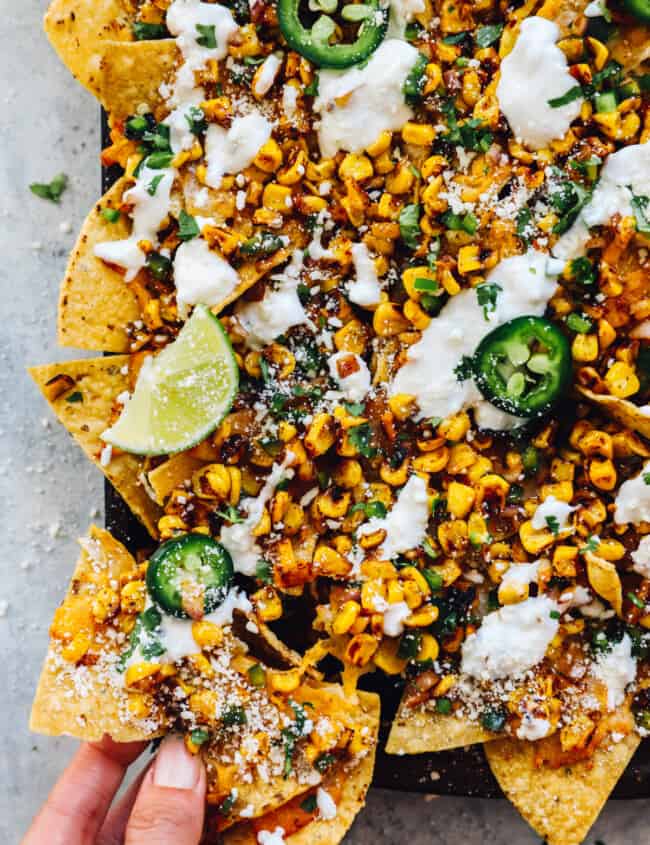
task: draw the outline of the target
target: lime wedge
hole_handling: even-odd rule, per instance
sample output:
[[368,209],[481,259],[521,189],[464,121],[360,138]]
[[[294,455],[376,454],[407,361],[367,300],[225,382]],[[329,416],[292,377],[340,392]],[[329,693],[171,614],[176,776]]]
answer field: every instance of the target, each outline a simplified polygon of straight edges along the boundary
[[215,429],[232,406],[239,384],[239,371],[230,342],[219,320],[204,306],[198,305],[176,339],[158,355],[147,358],[141,368],[133,394],[127,402],[118,420],[100,436],[105,442],[128,452],[144,455],[170,454],[188,449],[198,443]]

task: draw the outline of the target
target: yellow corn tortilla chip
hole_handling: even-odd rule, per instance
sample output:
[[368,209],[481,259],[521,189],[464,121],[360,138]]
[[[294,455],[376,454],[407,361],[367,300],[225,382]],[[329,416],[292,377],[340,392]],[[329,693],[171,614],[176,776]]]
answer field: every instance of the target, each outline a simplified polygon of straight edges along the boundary
[[[51,643],[39,680],[30,718],[30,730],[52,736],[69,735],[85,741],[99,741],[106,733],[119,742],[150,739],[162,732],[124,716],[124,696],[118,696],[95,665],[76,667],[62,660],[55,645]],[[92,544],[83,543],[80,557],[70,583],[69,591],[76,594],[87,583],[89,566],[107,568],[115,579],[135,566],[133,558],[123,545],[113,538],[106,530],[91,525],[88,534]]]
[[607,395],[598,394],[585,388],[577,387],[578,391],[587,399],[598,406],[607,414],[627,427],[637,432],[645,437],[650,438],[650,416],[641,412],[640,408],[630,401]]
[[647,27],[640,24],[631,26],[621,26],[610,46],[610,52],[611,58],[617,61],[628,71],[640,70],[642,65],[650,59],[650,44]]
[[184,482],[190,480],[195,471],[209,463],[194,457],[190,452],[182,452],[172,456],[157,467],[147,473],[147,480],[161,507],[173,489]]
[[550,845],[580,845],[598,816],[608,797],[630,761],[640,741],[636,734],[631,734],[609,748],[598,748],[592,759],[556,769],[546,766],[535,768],[535,743],[512,739],[501,740],[486,745],[485,752],[491,768],[502,790],[532,828]]
[[76,78],[85,86],[89,88],[89,79],[99,67],[103,48],[108,41],[130,41],[132,37],[131,25],[133,14],[131,5],[124,0],[53,0],[45,15],[44,28],[52,45],[62,61]]
[[125,282],[124,277],[94,255],[94,247],[101,242],[129,237],[131,224],[124,214],[116,223],[110,223],[100,214],[104,207],[119,207],[124,191],[132,182],[123,176],[102,198],[87,217],[70,257],[60,292],[58,312],[58,341],[61,345],[97,351],[124,352],[129,351],[129,341],[125,329],[127,324],[142,317],[135,294]]
[[[301,829],[284,837],[284,841],[289,845],[337,845],[343,838],[351,826],[356,816],[364,806],[367,793],[373,775],[376,744],[355,767],[345,772],[342,793],[337,803],[337,816],[330,820],[316,819]],[[258,845],[257,831],[268,829],[263,825],[264,819],[260,817],[254,826],[250,823],[239,824],[225,832],[222,837],[223,845]],[[364,692],[358,692],[359,699],[372,734],[376,738],[379,724],[380,702],[378,695]],[[282,812],[281,808],[269,816],[268,823],[271,832],[275,829]],[[323,788],[327,789],[329,779],[336,776],[335,772],[323,780]]]
[[117,396],[129,388],[128,377],[122,370],[126,370],[130,356],[123,355],[72,361],[30,368],[30,374],[43,393],[59,420],[80,446],[85,453],[100,469],[126,502],[134,514],[145,526],[153,537],[157,537],[157,522],[162,514],[161,508],[149,496],[139,479],[143,468],[143,458],[132,454],[116,452],[104,467],[100,461],[102,450],[105,445],[99,436],[108,426],[114,401]]
[[406,707],[403,699],[391,727],[385,750],[389,754],[401,755],[443,751],[495,740],[499,736],[486,730],[478,723],[450,714],[441,714],[419,708]]

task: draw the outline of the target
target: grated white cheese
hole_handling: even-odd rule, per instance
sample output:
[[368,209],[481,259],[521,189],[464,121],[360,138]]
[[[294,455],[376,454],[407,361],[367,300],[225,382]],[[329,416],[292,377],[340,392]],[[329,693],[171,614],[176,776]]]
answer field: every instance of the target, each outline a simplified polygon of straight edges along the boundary
[[319,787],[316,794],[317,807],[318,807],[320,818],[326,821],[336,818],[337,814],[337,805],[329,793],[321,787]]
[[[382,624],[384,635],[392,637],[398,637],[403,633],[404,627],[404,621],[410,616],[411,611],[406,602],[402,601],[387,605],[383,610],[383,619]],[[376,608],[377,612],[381,612],[381,608]]]
[[536,741],[541,739],[548,735],[551,730],[551,724],[547,719],[536,717],[528,713],[524,713],[521,724],[517,730],[516,734],[518,738],[530,741]]
[[273,832],[261,830],[257,833],[257,842],[261,845],[285,845],[284,832],[285,834],[284,828],[280,827],[276,827]]
[[592,663],[591,674],[606,685],[608,697],[607,702],[608,709],[612,710],[620,706],[625,699],[625,688],[636,679],[637,664],[636,659],[631,655],[632,641],[626,632],[620,642],[614,644],[611,650],[601,655]]
[[253,94],[258,98],[263,98],[271,88],[275,81],[282,64],[283,54],[278,55],[272,52],[264,61],[259,68],[255,75],[252,88]]

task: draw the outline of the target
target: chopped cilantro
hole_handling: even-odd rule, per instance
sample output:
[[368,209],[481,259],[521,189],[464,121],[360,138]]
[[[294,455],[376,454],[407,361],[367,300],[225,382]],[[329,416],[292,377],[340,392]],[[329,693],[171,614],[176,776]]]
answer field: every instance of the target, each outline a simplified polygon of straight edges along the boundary
[[174,157],[172,153],[157,151],[148,155],[145,161],[146,165],[149,169],[164,169],[170,166]]
[[353,427],[348,430],[348,438],[352,446],[356,448],[363,457],[372,458],[377,454],[377,449],[371,445],[372,435],[372,430],[368,422]]
[[585,334],[589,332],[592,327],[592,323],[587,317],[579,315],[575,313],[570,313],[567,318],[566,321],[568,328],[580,334]]
[[274,253],[284,246],[284,240],[279,236],[267,231],[259,231],[254,235],[245,241],[240,247],[241,254],[257,257],[265,257]]
[[415,105],[421,100],[424,87],[426,80],[426,67],[429,61],[426,55],[420,54],[419,55],[408,74],[403,84],[402,90],[406,103],[410,105]]
[[530,445],[523,450],[522,457],[522,462],[526,475],[530,476],[536,473],[539,468],[539,455],[538,451],[534,446]]
[[630,202],[634,214],[637,231],[641,234],[650,235],[650,221],[649,212],[650,198],[647,196],[634,195],[633,192]]
[[583,256],[571,261],[569,265],[569,272],[573,281],[584,286],[589,286],[595,283],[597,278],[597,270],[591,261],[587,257]]
[[441,217],[441,221],[449,230],[456,231],[464,231],[471,235],[476,233],[478,226],[478,222],[475,216],[470,211],[464,215],[457,214],[448,210]]
[[262,357],[259,361],[259,364],[263,382],[267,384],[272,380],[269,365],[266,359]]
[[111,223],[115,223],[119,220],[121,216],[121,212],[117,209],[108,207],[104,207],[101,212],[102,216],[107,222]]
[[448,131],[439,138],[440,142],[462,147],[468,150],[476,152],[487,152],[493,141],[493,134],[483,123],[480,119],[470,118],[461,123],[458,122],[458,114],[453,99],[447,99],[442,106],[442,110],[446,118]]
[[190,733],[190,739],[193,745],[201,747],[209,738],[209,733],[207,729],[201,728],[197,728]]
[[248,668],[247,673],[248,679],[250,684],[255,687],[260,688],[264,687],[266,682],[266,674],[264,668],[261,664],[258,663]]
[[627,597],[633,605],[639,609],[645,609],[645,603],[640,599],[632,592],[628,592]]
[[317,808],[317,799],[315,794],[311,792],[300,804],[301,809],[306,813],[311,814],[315,812]]
[[551,167],[552,181],[549,186],[548,194],[551,205],[560,218],[553,228],[553,233],[560,235],[569,229],[576,219],[581,210],[591,197],[591,192],[578,183],[572,181],[557,167]]
[[559,520],[555,516],[551,515],[545,517],[546,524],[550,531],[556,536],[559,534],[560,528]]
[[367,502],[361,502],[354,505],[351,509],[351,513],[359,512],[363,512],[367,518],[377,518],[381,519],[386,516],[387,512],[386,506],[379,499]]
[[484,283],[479,285],[475,288],[479,306],[483,307],[483,313],[485,321],[489,319],[489,314],[495,312],[498,295],[503,290],[497,283]]
[[157,188],[159,184],[163,178],[163,174],[157,174],[146,187],[147,193],[151,196],[155,196]]
[[490,46],[500,39],[501,36],[504,29],[504,24],[495,24],[491,25],[486,25],[479,27],[476,31],[474,36],[476,45],[482,49]]
[[418,39],[422,33],[423,29],[421,25],[416,21],[412,21],[406,25],[404,33],[404,37],[407,42],[412,42]]
[[65,401],[69,403],[76,403],[83,402],[83,394],[79,391],[74,391],[66,397]]
[[497,733],[502,731],[505,727],[507,719],[505,711],[500,709],[492,709],[490,708],[485,710],[481,716],[481,724],[486,730]]
[[304,95],[309,96],[316,97],[319,92],[319,74],[316,72],[312,80],[304,89]]
[[430,568],[426,568],[422,570],[422,574],[432,591],[435,592],[441,590],[443,586],[443,578],[439,573]]
[[570,160],[569,165],[570,167],[583,175],[591,181],[595,181],[598,175],[598,167],[602,164],[602,160],[599,156],[595,155],[587,159],[583,160]]
[[420,632],[416,630],[410,630],[412,631],[407,631],[401,636],[398,647],[397,656],[402,659],[411,660],[416,658],[419,651],[422,637]]
[[620,77],[622,68],[617,62],[611,61],[600,71],[593,75],[591,83],[573,86],[559,97],[548,100],[548,104],[553,108],[559,108],[580,98],[589,99],[598,93],[601,85],[607,80],[611,80],[612,84],[616,85]]
[[156,634],[162,621],[161,613],[153,606],[143,612],[137,617],[136,622],[131,634],[127,650],[123,652],[117,664],[117,669],[120,673],[125,670],[128,659],[139,649],[145,660],[150,660],[163,654],[165,650]]
[[549,616],[551,619],[558,620],[562,617],[561,616],[560,612],[556,610],[552,610],[551,612],[550,610]]
[[232,505],[228,505],[224,510],[216,510],[215,514],[226,520],[232,524],[242,524],[245,520],[240,515],[236,507]]
[[178,237],[183,241],[188,241],[196,237],[200,234],[199,226],[194,217],[190,215],[182,208],[178,220]]
[[220,803],[218,807],[218,811],[221,815],[226,816],[230,813],[235,803],[237,798],[237,794],[236,790],[232,790],[224,800]]
[[231,705],[222,713],[221,720],[222,724],[227,727],[238,726],[246,724],[247,720],[246,712],[243,706],[239,705]]
[[165,24],[161,23],[133,22],[132,31],[136,41],[151,40],[158,40],[171,37],[171,36]]
[[328,753],[324,753],[317,758],[314,763],[314,768],[322,774],[326,772],[336,761],[336,757],[332,754]]
[[196,24],[196,28],[198,35],[196,38],[196,43],[205,48],[210,49],[214,49],[217,47],[217,43],[215,29],[215,25]]
[[586,542],[579,550],[581,554],[588,552],[594,553],[598,548],[600,541],[597,536],[592,535],[587,538]]
[[532,212],[527,208],[521,208],[517,214],[516,221],[516,232],[518,236],[528,244],[535,229],[532,219]]
[[436,699],[435,706],[436,712],[443,715],[449,715],[452,710],[452,703],[450,699],[446,697],[441,697]]
[[197,106],[191,106],[185,116],[187,122],[191,133],[197,136],[206,131],[208,125],[203,110]]
[[405,245],[409,248],[414,250],[418,248],[420,235],[421,231],[420,226],[420,220],[421,208],[419,204],[408,204],[400,211],[399,218],[400,235]]
[[263,559],[257,560],[255,575],[256,579],[266,584],[272,583],[273,577],[271,564],[267,561]]
[[31,183],[29,187],[32,193],[38,197],[52,202],[59,203],[60,199],[68,184],[68,178],[66,174],[60,173],[53,178],[50,183]]
[[364,413],[365,409],[365,405],[362,403],[355,403],[347,401],[343,401],[342,403],[346,411],[351,415],[356,417],[360,416]]
[[285,779],[290,775],[293,769],[293,764],[292,760],[297,740],[303,736],[307,720],[304,708],[299,704],[289,699],[289,703],[294,712],[295,722],[291,725],[282,729],[281,733],[284,749],[284,766],[283,775]]
[[462,356],[461,360],[454,369],[454,374],[459,382],[462,382],[472,378],[474,370],[474,362],[472,357],[468,356]]
[[442,43],[446,45],[457,45],[468,39],[470,35],[469,31],[463,31],[463,32],[452,34],[446,36],[442,39]]

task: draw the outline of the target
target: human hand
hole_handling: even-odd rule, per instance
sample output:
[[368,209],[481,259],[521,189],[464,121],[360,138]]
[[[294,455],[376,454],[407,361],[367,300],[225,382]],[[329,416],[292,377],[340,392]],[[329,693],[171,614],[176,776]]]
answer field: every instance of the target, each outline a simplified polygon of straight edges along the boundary
[[155,758],[115,805],[110,806],[129,766],[138,757],[147,744],[143,743],[117,744],[106,737],[101,742],[83,744],[56,784],[23,840],[23,845],[198,845],[203,826],[206,779],[204,767],[199,757],[188,753],[181,738],[169,735],[162,743]]

